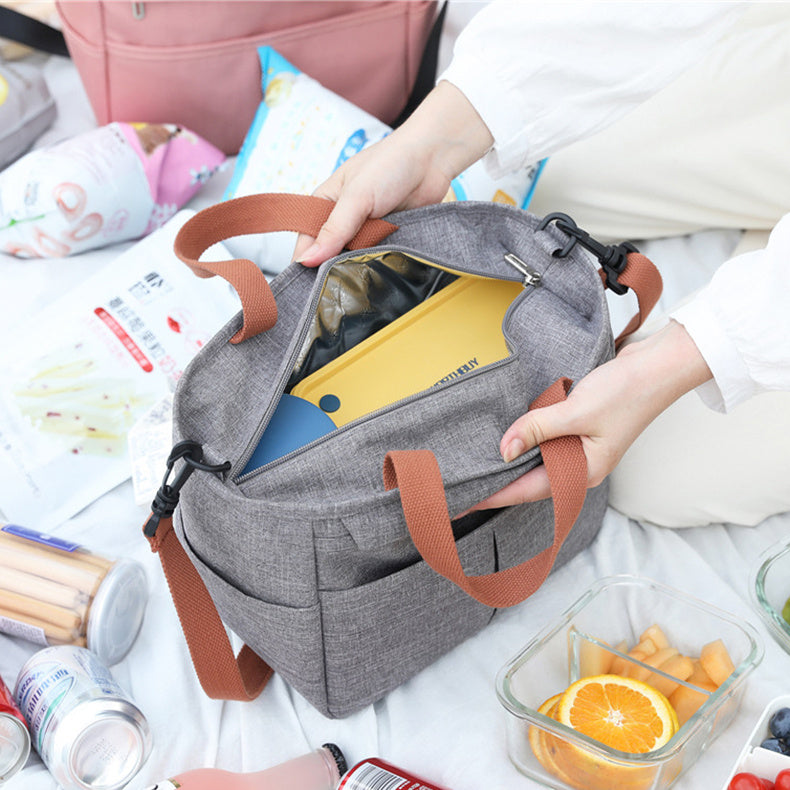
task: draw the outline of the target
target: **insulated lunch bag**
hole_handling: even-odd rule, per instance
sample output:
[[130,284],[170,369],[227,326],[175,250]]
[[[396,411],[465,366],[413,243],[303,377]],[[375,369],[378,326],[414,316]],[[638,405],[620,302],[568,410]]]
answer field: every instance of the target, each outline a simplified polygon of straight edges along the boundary
[[[640,311],[623,333],[636,329],[658,298],[661,279],[652,264],[629,245],[599,245],[562,213],[541,218],[504,204],[464,202],[435,205],[368,221],[344,253],[312,270],[293,263],[270,283],[250,261],[200,262],[200,254],[215,242],[237,235],[286,230],[316,234],[333,204],[308,195],[257,195],[229,201],[198,212],[179,231],[175,252],[201,276],[222,275],[236,287],[243,310],[198,353],[179,382],[174,401],[174,449],[144,532],[161,559],[201,683],[210,697],[254,699],[275,670],[324,715],[341,718],[376,700],[486,625],[499,608],[520,603],[539,587],[550,571],[587,546],[597,534],[606,508],[607,484],[586,491],[586,463],[579,436],[551,440],[506,464],[498,451],[502,433],[523,412],[564,398],[572,382],[613,356],[615,348],[603,289],[635,290]],[[552,500],[466,514],[469,508],[543,462],[552,488]],[[246,643],[237,657],[231,649],[226,626]],[[464,324],[482,325],[479,313],[492,316],[488,327],[464,334]]]

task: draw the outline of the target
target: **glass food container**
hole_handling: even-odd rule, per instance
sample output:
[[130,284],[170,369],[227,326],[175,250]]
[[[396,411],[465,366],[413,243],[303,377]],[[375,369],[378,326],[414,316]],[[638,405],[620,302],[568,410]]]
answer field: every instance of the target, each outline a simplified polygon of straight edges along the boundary
[[[614,576],[601,579],[579,598],[554,624],[539,634],[499,671],[496,682],[497,694],[505,710],[508,754],[520,772],[548,787],[564,790],[569,787],[587,790],[658,790],[668,787],[693,764],[707,745],[730,724],[738,709],[747,678],[762,658],[762,644],[754,628],[736,617],[660,583],[638,576]],[[625,661],[626,671],[653,685],[672,688],[695,701],[696,711],[680,717],[682,726],[665,745],[645,754],[621,752],[562,724],[547,715],[544,702],[581,678],[613,672],[612,662],[619,662],[618,675]],[[721,639],[735,668],[718,688],[682,681],[626,653],[652,625],[658,625],[673,647],[685,655],[698,657],[704,645]],[[667,692],[670,701],[678,698]]]
[[790,544],[786,539],[774,545],[764,552],[759,559],[752,580],[751,591],[758,611],[768,627],[770,633],[786,652],[790,653],[790,625],[782,614],[785,604],[790,598]]

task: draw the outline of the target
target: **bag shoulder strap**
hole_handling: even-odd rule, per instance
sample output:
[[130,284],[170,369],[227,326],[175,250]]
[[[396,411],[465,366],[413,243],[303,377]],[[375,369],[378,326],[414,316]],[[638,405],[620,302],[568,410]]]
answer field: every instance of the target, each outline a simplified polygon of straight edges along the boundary
[[[615,340],[615,349],[619,349],[625,340],[634,332],[641,327],[649,314],[657,303],[661,295],[663,287],[662,279],[656,266],[643,254],[636,252],[631,252],[626,257],[626,265],[622,272],[617,276],[617,281],[622,285],[633,290],[637,299],[638,311],[630,320],[620,333]],[[602,280],[606,287],[607,281],[606,272],[600,270]]]
[[0,5],[0,37],[4,38],[47,53],[62,56],[69,57],[69,53],[62,33],[53,27],[8,7]]
[[444,0],[433,24],[426,43],[412,90],[406,104],[398,117],[392,124],[393,128],[402,125],[432,90],[436,81],[441,36],[449,0]]
[[172,517],[161,519],[155,534],[148,539],[153,552],[158,553],[196,673],[205,692],[210,698],[250,701],[259,695],[273,674],[271,667],[245,644],[236,657],[227,633],[208,590],[185,551],[172,527]]

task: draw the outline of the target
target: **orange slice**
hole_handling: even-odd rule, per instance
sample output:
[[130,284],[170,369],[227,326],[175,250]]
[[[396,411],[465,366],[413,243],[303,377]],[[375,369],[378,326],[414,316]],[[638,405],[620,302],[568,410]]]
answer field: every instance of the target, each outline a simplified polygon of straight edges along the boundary
[[558,721],[613,748],[630,753],[646,753],[661,747],[669,741],[678,729],[678,720],[673,708],[665,696],[651,686],[641,681],[614,675],[599,675],[580,679],[567,688],[560,701],[555,714]]
[[[535,726],[529,726],[528,737],[530,746],[534,754],[541,764],[546,767],[546,759],[541,738],[543,730]],[[536,712],[549,717],[553,717],[551,712],[562,695],[558,694],[551,697],[542,703]]]
[[[544,730],[534,725],[529,728],[528,740],[535,756],[547,772],[559,778],[567,784],[572,784],[570,779],[558,763],[556,757],[557,750],[555,745],[556,737]],[[549,698],[538,708],[538,712],[550,718],[555,718],[557,706],[562,694],[558,694]]]

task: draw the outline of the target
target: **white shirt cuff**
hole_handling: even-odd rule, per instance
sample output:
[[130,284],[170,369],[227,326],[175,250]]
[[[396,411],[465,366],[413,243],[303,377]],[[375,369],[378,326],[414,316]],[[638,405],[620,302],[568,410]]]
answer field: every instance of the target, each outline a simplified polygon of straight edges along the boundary
[[757,391],[749,375],[749,371],[736,347],[719,322],[714,311],[701,293],[695,300],[680,307],[670,314],[672,318],[684,326],[701,353],[713,375],[713,379],[696,388],[696,392],[709,408],[722,412],[731,411],[737,404],[753,395]]

